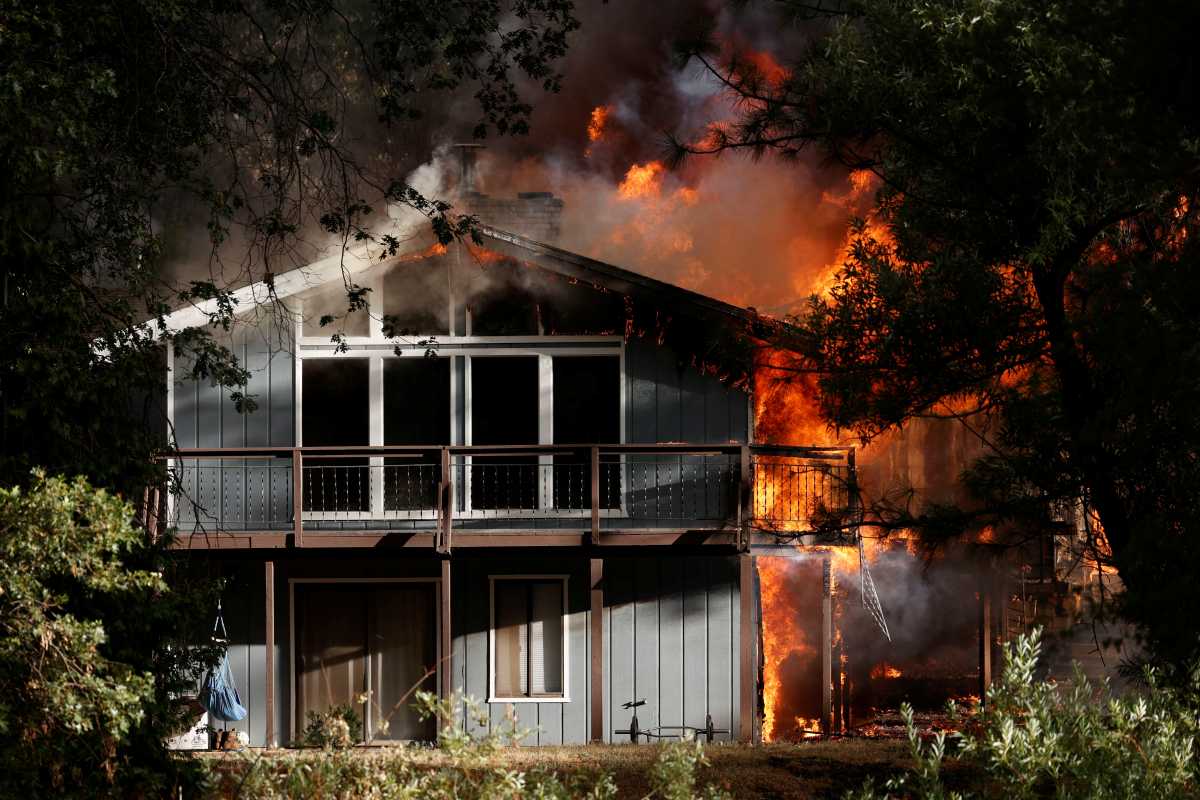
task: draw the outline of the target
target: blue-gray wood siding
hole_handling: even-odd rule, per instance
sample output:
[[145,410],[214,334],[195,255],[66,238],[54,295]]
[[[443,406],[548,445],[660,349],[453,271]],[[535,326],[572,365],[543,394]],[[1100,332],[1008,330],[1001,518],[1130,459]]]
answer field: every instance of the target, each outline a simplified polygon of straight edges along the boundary
[[626,420],[628,441],[635,443],[691,442],[714,444],[746,442],[749,417],[749,397],[746,393],[723,382],[714,376],[703,374],[693,366],[681,361],[670,348],[644,338],[631,338],[626,342],[625,360],[627,404]]
[[[738,723],[739,660],[737,654],[740,626],[737,558],[660,556],[605,558],[604,660],[605,686],[604,738],[612,743],[628,740],[612,731],[628,728],[631,712],[620,706],[630,700],[647,700],[638,712],[640,726],[703,726],[709,713],[716,727],[736,732]],[[568,574],[568,702],[510,704],[521,727],[538,730],[526,741],[531,744],[586,744],[590,729],[590,621],[587,559],[565,557],[480,559],[465,557],[453,560],[453,682],[456,690],[486,701],[489,683],[489,576],[509,574]],[[503,719],[509,704],[489,704],[489,726]],[[735,734],[721,734],[720,740],[735,738]]]
[[[247,391],[259,406],[254,412],[237,411],[228,389],[188,378],[189,363],[179,356],[174,366],[174,431],[179,447],[291,446],[295,443],[294,363],[289,336],[279,333],[267,320],[259,329],[249,324],[236,327],[230,345],[251,374]],[[671,350],[645,338],[632,338],[625,345],[626,439],[633,443],[688,442],[710,444],[748,441],[749,395],[679,360]],[[660,527],[668,520],[678,528],[718,527],[727,524],[735,513],[738,460],[736,456],[630,456],[622,460],[623,515],[607,516],[600,522],[605,528]],[[181,474],[185,494],[203,509],[195,514],[187,500],[178,504],[181,529],[236,530],[289,529],[291,514],[291,463],[286,458],[237,461],[185,461]],[[311,528],[428,528],[429,521],[391,520],[310,522]],[[451,433],[455,443],[464,441],[465,402],[463,358],[455,357],[457,428]],[[514,520],[510,527],[555,527],[561,520]],[[492,518],[489,528],[501,524]]]
[[[736,557],[654,555],[605,558],[604,660],[605,690],[604,740],[617,743],[628,740],[612,731],[627,728],[632,713],[620,706],[630,700],[647,700],[638,710],[640,727],[702,725],[711,713],[715,727],[736,731],[740,716],[738,707],[740,606]],[[490,575],[563,574],[568,575],[568,702],[511,704],[520,727],[534,730],[526,744],[586,744],[590,729],[590,628],[588,559],[580,557],[460,557],[452,559],[452,611],[451,680],[456,691],[483,701],[488,712],[487,727],[500,724],[510,704],[487,704],[489,679]],[[294,579],[326,579],[438,577],[440,567],[435,559],[356,557],[336,559],[310,554],[275,563],[275,731],[279,744],[291,742],[292,657],[289,588]],[[229,566],[223,600],[232,672],[248,718],[231,726],[248,732],[252,746],[264,746],[266,731],[265,587],[262,563],[255,562]],[[473,719],[464,722],[475,733],[483,732]],[[735,734],[721,734],[720,740],[735,738]]]
[[[173,429],[178,447],[291,447],[294,443],[294,363],[287,334],[280,336],[272,324],[245,324],[236,326],[227,343],[250,374],[246,392],[258,405],[254,411],[238,412],[228,388],[214,386],[210,380],[190,378],[191,363],[186,356],[178,355],[173,366]],[[186,499],[177,504],[181,529],[198,528],[236,530],[286,527],[291,515],[291,465],[287,459],[232,460],[186,460],[180,466],[184,493],[204,510],[197,514]]]
[[[215,723],[216,727],[235,729],[249,733],[251,747],[266,746],[266,668],[265,585],[263,564],[257,563],[240,565],[227,571],[227,582],[222,596],[223,614],[229,637],[228,655],[233,679],[248,715],[241,722]],[[286,591],[282,591],[279,576],[277,572],[275,592],[276,637],[275,642],[275,730],[277,740],[285,743],[289,740],[285,733],[289,698],[287,633],[288,607]]]
[[[632,338],[626,342],[625,361],[626,395],[626,438],[629,443],[685,442],[711,444],[748,443],[749,395],[680,360],[671,349],[643,338]],[[735,515],[739,462],[737,456],[628,456],[624,465],[627,520],[610,519],[603,522],[606,527],[658,527],[665,518],[677,520],[680,527],[709,527],[727,522]]]
[[[704,726],[706,715],[712,715],[714,727],[736,732],[740,716],[737,700],[740,675],[738,652],[740,616],[737,558],[713,557],[649,556],[605,559],[606,716],[604,730],[606,741],[623,741],[613,730],[627,729],[633,712],[621,707],[624,702],[644,699],[646,704],[638,708],[639,726],[644,729],[659,726]],[[736,738],[736,733],[719,734],[720,741]]]

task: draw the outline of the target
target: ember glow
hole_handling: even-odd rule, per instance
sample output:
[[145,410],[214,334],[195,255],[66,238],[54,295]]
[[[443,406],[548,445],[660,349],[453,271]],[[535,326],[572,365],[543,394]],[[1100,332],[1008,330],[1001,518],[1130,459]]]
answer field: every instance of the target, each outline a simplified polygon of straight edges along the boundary
[[595,142],[601,139],[604,134],[609,115],[611,112],[611,107],[602,105],[595,108],[591,111],[590,118],[587,127],[587,135],[589,142]]

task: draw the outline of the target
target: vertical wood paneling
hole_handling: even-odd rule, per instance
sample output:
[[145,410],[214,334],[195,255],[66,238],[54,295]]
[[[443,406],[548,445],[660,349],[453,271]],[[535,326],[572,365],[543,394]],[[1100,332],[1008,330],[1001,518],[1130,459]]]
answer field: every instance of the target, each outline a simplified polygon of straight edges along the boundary
[[[264,347],[269,353],[268,369],[269,373],[269,395],[266,399],[265,407],[269,418],[269,443],[273,446],[291,446],[295,444],[294,403],[294,361],[292,353],[276,344],[280,338],[276,336],[268,336]],[[289,342],[291,337],[284,335],[283,342]]]
[[632,560],[624,558],[606,559],[605,570],[606,596],[606,613],[609,619],[609,628],[606,643],[609,666],[608,683],[608,701],[609,719],[614,728],[621,729],[626,728],[631,716],[630,711],[621,707],[624,703],[643,698],[635,696],[636,688],[634,678],[637,667],[635,645],[635,611]]
[[640,339],[630,339],[627,344],[626,355],[626,377],[628,396],[628,406],[627,437],[630,442],[639,443],[651,443],[659,441],[656,431],[657,419],[655,372],[655,353],[649,344]]
[[[736,687],[733,627],[734,583],[730,568],[732,563],[727,559],[709,559],[707,564],[709,575],[708,595],[707,640],[708,693],[707,702],[708,712],[712,715],[715,727],[729,730],[733,729],[732,713]],[[727,734],[721,738],[729,738]]]
[[688,558],[684,560],[683,667],[683,714],[686,724],[701,724],[708,710],[707,705],[708,698],[707,641],[708,628],[707,619],[707,566],[704,558]]
[[561,719],[560,744],[583,743],[588,740],[588,718],[590,673],[590,661],[588,616],[589,590],[586,571],[577,578],[572,568],[572,576],[568,583],[568,649],[569,663],[568,688],[571,701],[560,705]]
[[[488,662],[489,590],[486,571],[480,569],[477,561],[464,559],[456,561],[455,566],[464,575],[457,585],[458,595],[455,599],[464,611],[464,621],[456,635],[464,638],[466,693],[482,701],[486,701],[488,694]],[[468,730],[477,735],[483,733],[485,728],[473,720],[468,720]]]
[[635,653],[634,696],[647,701],[638,715],[642,725],[655,726],[662,724],[661,719],[659,645],[661,626],[659,602],[660,597],[659,558],[649,557],[636,559],[632,562],[635,591],[634,616],[634,649]]
[[660,682],[659,703],[659,716],[663,725],[684,725],[684,700],[683,696],[684,678],[684,612],[683,603],[684,581],[684,568],[681,558],[667,557],[660,560],[659,606],[659,678]]
[[[579,558],[527,559],[487,559],[463,558],[454,560],[454,658],[463,691],[485,702],[488,697],[490,601],[488,575],[519,574],[569,574],[567,631],[569,702],[513,703],[511,707],[519,727],[536,731],[524,741],[530,745],[581,744],[587,741],[588,665],[587,560]],[[467,720],[468,730],[477,736],[502,724],[510,703],[487,704],[488,719],[482,729],[472,720]]]

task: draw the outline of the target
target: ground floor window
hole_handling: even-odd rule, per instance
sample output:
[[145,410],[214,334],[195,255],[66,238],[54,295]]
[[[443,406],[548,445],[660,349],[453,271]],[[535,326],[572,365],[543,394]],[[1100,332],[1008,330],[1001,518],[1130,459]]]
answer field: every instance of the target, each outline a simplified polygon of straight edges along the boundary
[[566,699],[567,652],[566,647],[566,576],[492,576],[491,583],[491,701]]

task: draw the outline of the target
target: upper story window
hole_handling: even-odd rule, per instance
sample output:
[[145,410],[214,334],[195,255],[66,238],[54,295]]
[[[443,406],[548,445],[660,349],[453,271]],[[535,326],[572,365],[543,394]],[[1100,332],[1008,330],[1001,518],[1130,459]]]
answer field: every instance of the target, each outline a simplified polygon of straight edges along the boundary
[[562,576],[492,576],[491,581],[491,683],[489,700],[493,702],[567,700],[567,627],[565,623],[567,588],[567,579]]

